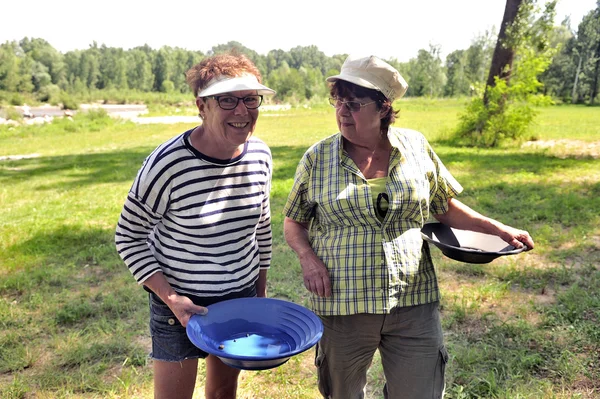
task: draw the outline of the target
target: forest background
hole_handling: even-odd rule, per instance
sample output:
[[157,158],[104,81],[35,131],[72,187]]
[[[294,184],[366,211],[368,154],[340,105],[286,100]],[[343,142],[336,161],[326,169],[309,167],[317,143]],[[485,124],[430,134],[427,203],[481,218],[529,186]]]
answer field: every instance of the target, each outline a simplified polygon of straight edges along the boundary
[[[75,110],[83,102],[102,101],[108,103],[149,103],[158,102],[168,105],[190,100],[184,73],[192,66],[206,56],[235,49],[249,56],[259,68],[266,84],[278,92],[270,101],[276,103],[300,104],[323,103],[328,94],[324,77],[338,73],[347,54],[326,55],[315,45],[294,47],[289,51],[271,50],[264,56],[236,41],[214,46],[206,53],[167,46],[156,49],[143,45],[129,49],[110,47],[93,42],[87,49],[60,53],[45,38],[26,38],[16,41],[7,41],[0,45],[0,105],[16,106],[26,103],[47,103]],[[600,1],[596,8],[589,11],[575,28],[567,17],[546,36],[547,43],[556,51],[549,68],[539,77],[541,84],[539,92],[552,98],[554,102],[593,103],[598,95],[598,83],[600,72]],[[468,48],[453,50],[442,60],[440,46],[431,44],[406,62],[391,59],[386,60],[398,69],[410,84],[407,97],[458,97],[480,94],[485,84],[497,35],[493,28],[474,39]]]

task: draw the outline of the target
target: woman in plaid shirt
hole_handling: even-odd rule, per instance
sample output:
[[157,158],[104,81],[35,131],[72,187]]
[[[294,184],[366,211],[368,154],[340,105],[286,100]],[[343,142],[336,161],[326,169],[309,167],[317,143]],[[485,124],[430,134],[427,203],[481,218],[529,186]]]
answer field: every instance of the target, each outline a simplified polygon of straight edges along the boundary
[[444,345],[438,307],[440,295],[435,271],[427,245],[422,240],[421,229],[430,216],[452,227],[497,235],[513,246],[533,248],[534,244],[529,234],[479,214],[454,198],[463,190],[445,167],[422,134],[416,131],[391,127],[397,113],[391,104],[405,94],[408,86],[397,70],[375,56],[359,58],[349,56],[340,73],[327,79],[331,84],[331,105],[335,107],[339,132],[313,145],[304,155],[298,166],[293,187],[284,209],[284,231],[287,242],[297,254],[302,268],[305,287],[312,293],[311,306],[324,323],[324,333],[317,350],[319,388],[324,398],[341,399],[363,398],[367,371],[375,351],[379,349],[386,380],[384,393],[387,398],[442,398],[444,390],[444,370],[448,356]]

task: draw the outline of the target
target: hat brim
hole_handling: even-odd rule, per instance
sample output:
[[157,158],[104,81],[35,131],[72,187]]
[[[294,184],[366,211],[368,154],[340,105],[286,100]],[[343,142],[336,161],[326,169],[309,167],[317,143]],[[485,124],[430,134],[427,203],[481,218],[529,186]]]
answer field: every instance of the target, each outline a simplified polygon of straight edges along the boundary
[[205,97],[214,95],[239,91],[243,91],[256,90],[258,95],[272,95],[277,92],[258,82],[255,77],[251,78],[247,76],[240,76],[238,77],[233,77],[223,80],[218,81],[210,85],[198,93],[198,97]]
[[332,83],[338,80],[343,80],[357,85],[363,87],[376,90],[381,91],[381,89],[375,85],[368,81],[362,78],[347,74],[341,74],[333,76],[327,78],[326,81]]

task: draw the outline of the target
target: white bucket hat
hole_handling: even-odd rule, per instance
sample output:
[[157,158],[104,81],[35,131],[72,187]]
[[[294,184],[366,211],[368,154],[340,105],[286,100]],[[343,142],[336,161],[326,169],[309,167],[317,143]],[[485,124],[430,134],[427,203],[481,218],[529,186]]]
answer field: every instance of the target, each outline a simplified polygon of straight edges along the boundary
[[198,93],[197,97],[204,97],[237,91],[256,90],[258,95],[271,95],[276,93],[275,91],[259,83],[255,75],[247,73],[237,76],[228,76],[222,75],[213,79]]
[[326,78],[327,82],[334,82],[338,80],[344,80],[359,86],[380,91],[385,97],[391,101],[401,98],[406,92],[408,88],[408,84],[396,69],[376,56],[359,57],[350,55],[345,61],[342,66],[340,74]]

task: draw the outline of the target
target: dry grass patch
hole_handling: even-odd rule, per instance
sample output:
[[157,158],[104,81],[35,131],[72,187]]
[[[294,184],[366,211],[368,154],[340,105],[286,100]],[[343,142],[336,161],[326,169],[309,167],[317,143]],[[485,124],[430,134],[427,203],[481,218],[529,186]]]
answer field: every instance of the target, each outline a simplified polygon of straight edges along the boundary
[[563,139],[554,139],[552,140],[539,140],[526,142],[521,146],[528,148],[544,149],[548,151],[548,153],[562,159],[571,158],[592,158],[596,159],[600,158],[600,141],[588,142],[579,140]]

